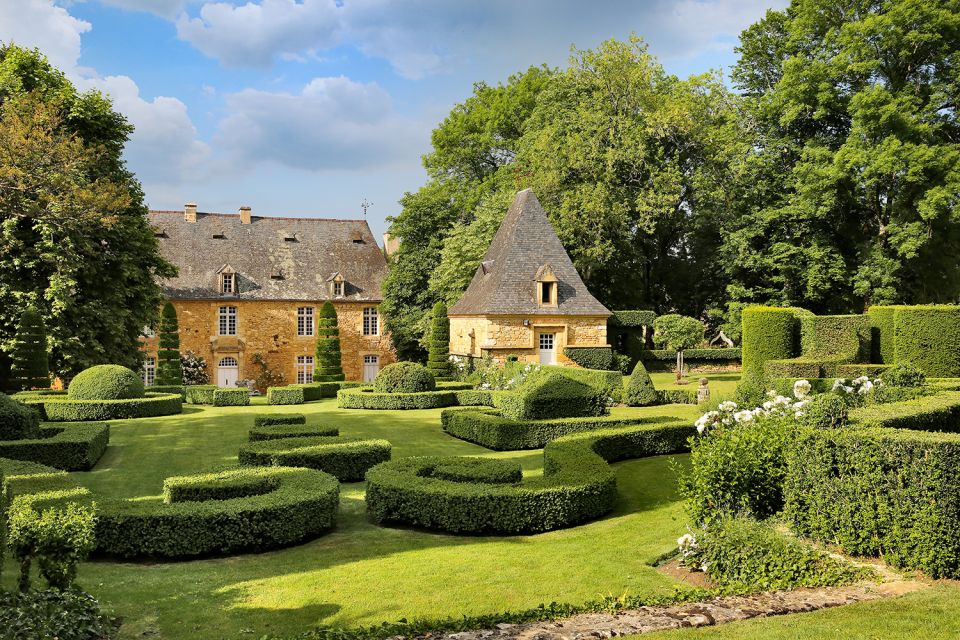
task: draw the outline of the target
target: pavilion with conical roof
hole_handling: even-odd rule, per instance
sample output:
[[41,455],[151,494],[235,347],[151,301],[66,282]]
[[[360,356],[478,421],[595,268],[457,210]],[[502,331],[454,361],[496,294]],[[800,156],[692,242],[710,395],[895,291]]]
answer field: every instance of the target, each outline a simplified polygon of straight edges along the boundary
[[488,354],[498,361],[514,355],[520,360],[548,364],[573,364],[563,353],[567,347],[607,347],[606,320],[612,314],[588,290],[559,239],[546,213],[532,191],[528,189],[518,192],[465,293],[449,311],[451,334],[450,354],[477,358]]

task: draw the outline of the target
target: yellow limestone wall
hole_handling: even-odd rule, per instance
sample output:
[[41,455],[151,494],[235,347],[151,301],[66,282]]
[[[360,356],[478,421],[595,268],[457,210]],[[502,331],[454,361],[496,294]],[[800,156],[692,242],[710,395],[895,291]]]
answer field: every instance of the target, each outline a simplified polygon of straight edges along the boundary
[[[557,365],[574,365],[563,353],[563,347],[609,347],[607,340],[607,316],[539,316],[505,315],[501,316],[450,316],[450,353],[454,355],[479,357],[488,351],[495,360],[501,361],[514,354],[520,361],[539,362],[537,335],[540,331],[556,332],[555,345]],[[523,320],[529,321],[529,326],[524,326]]]
[[[314,306],[315,330],[322,302],[219,300],[172,300],[177,312],[180,331],[180,352],[191,350],[205,359],[211,383],[216,384],[217,364],[222,357],[233,355],[239,362],[238,379],[254,379],[261,369],[252,361],[255,353],[262,353],[270,368],[283,373],[285,384],[296,383],[296,357],[302,355],[314,355],[316,336],[297,336],[297,307]],[[334,303],[338,316],[341,344],[343,370],[347,380],[362,380],[363,355],[379,355],[380,369],[397,359],[389,335],[385,333],[382,314],[379,321],[380,336],[362,336],[363,307],[379,306],[369,302],[340,301]],[[238,308],[237,336],[218,336],[218,306],[234,305]],[[156,356],[158,337],[145,339],[145,354]]]

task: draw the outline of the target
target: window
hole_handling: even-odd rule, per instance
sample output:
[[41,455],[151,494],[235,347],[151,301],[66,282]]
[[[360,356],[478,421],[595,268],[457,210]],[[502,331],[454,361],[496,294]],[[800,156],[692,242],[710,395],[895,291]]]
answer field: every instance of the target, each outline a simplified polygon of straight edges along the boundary
[[314,307],[299,307],[297,311],[297,336],[314,336]]
[[535,278],[536,285],[535,296],[535,300],[539,307],[558,307],[558,280],[552,268],[549,264],[544,264],[538,268]]
[[155,383],[156,369],[156,358],[152,356],[145,357],[143,373],[143,379],[145,386],[151,386]]
[[340,281],[334,281],[333,286],[334,296],[338,297],[342,297],[344,294],[344,282]]
[[231,306],[219,306],[218,321],[218,335],[225,336],[233,336],[237,335],[237,307]]
[[367,307],[363,309],[363,335],[368,336],[374,336],[379,335],[379,326],[378,309],[375,307]]
[[554,304],[556,283],[554,282],[541,282],[541,305],[547,306]]
[[225,272],[221,274],[221,292],[226,294],[230,294],[235,293],[235,273],[230,273]]
[[302,356],[297,356],[296,365],[296,376],[297,384],[308,384],[313,382],[314,368],[314,356],[304,355]]

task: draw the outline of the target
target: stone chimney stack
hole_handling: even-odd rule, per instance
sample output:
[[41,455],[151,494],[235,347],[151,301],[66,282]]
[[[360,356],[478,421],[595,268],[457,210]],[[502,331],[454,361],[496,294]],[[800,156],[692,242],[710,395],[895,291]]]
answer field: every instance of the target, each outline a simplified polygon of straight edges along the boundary
[[239,209],[241,224],[247,225],[251,224],[252,210],[250,206],[241,206]]
[[184,206],[184,217],[185,221],[192,223],[196,223],[197,219],[197,203],[186,203]]

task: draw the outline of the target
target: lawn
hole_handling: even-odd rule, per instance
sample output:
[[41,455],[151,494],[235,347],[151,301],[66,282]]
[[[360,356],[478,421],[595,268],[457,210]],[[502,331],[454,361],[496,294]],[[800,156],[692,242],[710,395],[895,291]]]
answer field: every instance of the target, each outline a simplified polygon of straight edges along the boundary
[[[86,562],[80,569],[79,585],[99,598],[110,612],[123,618],[122,637],[203,638],[294,634],[319,623],[350,626],[415,617],[457,616],[527,608],[553,601],[577,603],[610,594],[670,594],[676,583],[648,565],[673,547],[686,519],[675,491],[675,475],[668,456],[624,462],[616,465],[621,500],[611,516],[583,526],[534,536],[466,537],[376,526],[366,519],[362,483],[342,484],[340,517],[336,531],[304,545],[273,552],[191,562],[149,563]],[[508,458],[519,461],[528,475],[542,472],[541,451],[494,453],[442,433],[438,410],[381,412],[337,409],[333,399],[296,407],[266,407],[259,398],[255,406],[231,408],[187,407],[181,416],[111,422],[111,446],[94,471],[74,474],[75,479],[98,495],[117,497],[157,496],[167,476],[193,473],[235,464],[238,446],[244,442],[256,412],[299,410],[340,428],[342,435],[386,438],[393,444],[393,455],[469,455]],[[667,414],[695,419],[698,413],[694,406],[615,408],[614,414]],[[9,562],[2,580],[10,587],[16,571]]]

